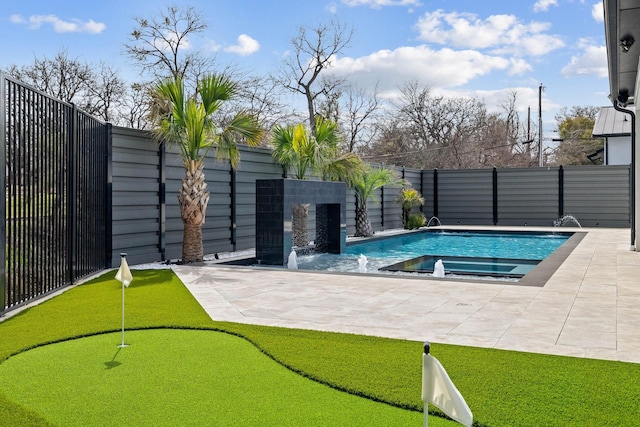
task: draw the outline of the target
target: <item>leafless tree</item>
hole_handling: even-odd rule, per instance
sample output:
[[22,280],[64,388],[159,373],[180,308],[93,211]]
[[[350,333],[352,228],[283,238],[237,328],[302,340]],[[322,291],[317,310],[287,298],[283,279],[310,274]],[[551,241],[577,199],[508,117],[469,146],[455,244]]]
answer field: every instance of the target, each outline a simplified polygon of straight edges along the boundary
[[192,38],[202,33],[208,26],[199,13],[193,8],[180,8],[176,6],[170,6],[150,19],[139,17],[134,18],[136,25],[131,33],[129,42],[124,45],[126,54],[140,67],[141,73],[150,75],[152,80],[165,79],[169,77],[180,78],[194,86],[199,76],[212,70],[215,58],[203,56],[201,51],[191,50],[190,46]]
[[517,112],[515,94],[506,100],[504,114],[488,113],[485,103],[474,98],[433,96],[430,88],[413,81],[401,88],[401,97],[394,103],[395,113],[387,120],[379,123],[377,135],[369,146],[361,150],[368,160],[419,168],[457,168],[498,167],[520,165],[527,157],[520,152],[523,148],[520,142],[521,126]]
[[337,123],[343,135],[344,142],[342,148],[342,153],[356,153],[358,149],[367,145],[374,138],[376,131],[375,122],[378,118],[377,114],[381,104],[377,84],[371,93],[357,86],[345,83],[342,87],[327,94],[323,94],[322,99],[317,109],[318,114]]
[[7,72],[19,80],[59,100],[75,104],[83,110],[105,121],[117,122],[120,110],[120,104],[126,92],[126,86],[116,70],[105,63],[94,65],[69,56],[67,50],[62,50],[53,58],[35,58],[33,64],[20,66],[12,65]]
[[275,125],[289,122],[293,123],[301,119],[288,105],[284,99],[282,86],[270,76],[244,76],[238,86],[238,95],[236,99],[231,102],[228,109],[223,112],[229,119],[221,119],[221,123],[225,123],[238,111],[246,111],[251,113],[264,127],[267,131],[265,134],[265,139],[261,145],[269,145],[269,132]]
[[354,152],[358,146],[363,146],[368,144],[375,136],[376,129],[374,125],[378,110],[380,106],[380,99],[378,93],[378,86],[377,84],[371,94],[366,93],[362,88],[351,87],[347,94],[346,109],[348,116],[345,124],[347,144],[345,148],[349,152]]
[[32,86],[37,89],[65,102],[73,102],[78,100],[78,97],[86,87],[87,83],[93,78],[93,73],[90,65],[81,61],[77,58],[73,58],[69,57],[67,50],[60,50],[53,59],[45,57],[41,58],[35,57],[33,64],[19,66],[15,65],[11,65],[9,69],[9,73],[19,80]]
[[150,100],[151,98],[149,94],[151,89],[149,84],[134,83],[129,87],[122,102],[120,115],[117,124],[126,127],[138,129],[147,129],[151,128],[150,115],[152,108]]
[[286,59],[280,74],[277,79],[285,88],[305,96],[307,105],[309,126],[315,136],[316,100],[321,93],[327,95],[336,91],[344,83],[344,78],[319,79],[322,71],[330,67],[332,59],[348,46],[354,33],[351,28],[337,20],[333,20],[328,24],[322,24],[312,28],[299,27],[297,36],[293,38],[291,42],[293,49],[292,54]]
[[84,110],[107,122],[115,122],[119,120],[120,113],[121,115],[123,102],[127,89],[125,82],[119,77],[118,72],[106,63],[102,63],[94,70],[92,80],[88,82],[84,91],[83,98],[79,106]]

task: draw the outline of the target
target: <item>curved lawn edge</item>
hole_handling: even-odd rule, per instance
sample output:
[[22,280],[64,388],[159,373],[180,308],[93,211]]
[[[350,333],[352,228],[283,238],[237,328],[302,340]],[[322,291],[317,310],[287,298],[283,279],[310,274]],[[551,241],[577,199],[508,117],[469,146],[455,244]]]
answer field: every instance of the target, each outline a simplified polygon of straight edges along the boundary
[[[148,270],[134,270],[134,280],[126,290],[125,330],[164,328],[209,329],[234,334],[247,340],[275,361],[298,374],[341,391],[396,407],[413,410],[422,410],[421,400],[411,405],[403,404],[402,399],[387,399],[351,384],[343,385],[340,381],[326,380],[322,376],[298,367],[296,363],[288,363],[286,359],[269,350],[262,337],[286,335],[290,330],[283,328],[275,328],[264,334],[267,328],[257,325],[246,325],[213,321],[171,269],[152,269]],[[15,340],[0,340],[0,363],[12,355],[40,346],[101,333],[121,331],[122,285],[115,278],[115,270],[110,270],[89,280],[0,322],[0,336],[14,336]],[[420,384],[416,383],[416,395],[419,400]],[[318,331],[304,331],[315,336]],[[251,333],[252,327],[261,333]],[[418,361],[421,349],[417,350]],[[414,378],[419,381],[420,373]],[[435,411],[434,415],[444,416]]]
[[[158,326],[144,327],[125,329],[125,337],[127,332],[134,331],[157,330],[190,330],[216,332],[223,333],[243,339],[252,345],[267,357],[290,371],[295,373],[303,377],[336,390],[370,400],[376,402],[411,411],[422,412],[422,408],[415,405],[409,405],[391,401],[362,391],[354,388],[343,386],[337,383],[325,380],[321,377],[300,369],[278,357],[263,346],[256,340],[251,338],[240,332],[227,329],[219,326],[203,327],[195,327],[164,325],[158,325]],[[70,336],[25,347],[11,354],[0,361],[1,364],[15,356],[29,351],[38,348],[65,342],[96,336],[115,333],[120,333],[122,329],[111,329]],[[445,414],[439,413],[436,410],[431,414],[447,418]],[[229,323],[233,325],[243,326],[243,324],[235,324]],[[285,328],[275,328],[278,329],[287,329]]]
[[[120,340],[120,333],[97,334],[41,347],[21,354],[4,362],[3,375],[9,375],[1,388],[18,402],[36,411],[51,422],[60,425],[70,424],[101,425],[105,422],[120,424],[124,421],[138,425],[147,422],[157,425],[208,425],[216,419],[228,426],[232,419],[243,425],[300,425],[307,419],[311,425],[320,425],[333,419],[328,425],[366,425],[376,420],[384,420],[383,425],[414,425],[422,419],[421,414],[372,401],[339,391],[298,375],[274,361],[242,337],[211,329],[193,328],[155,328],[127,331],[126,342],[132,344],[125,349],[116,348]],[[58,388],[61,393],[51,393]],[[439,426],[449,425],[438,422]]]
[[[420,408],[421,368],[422,343],[378,337],[213,321],[171,270],[136,270],[133,284],[126,289],[126,330],[161,328],[203,329],[229,333],[245,339],[276,362],[298,374],[339,390],[402,408]],[[592,425],[633,426],[640,415],[640,364],[537,354],[486,348],[459,346],[433,343],[432,354],[440,360],[474,413],[475,425]],[[0,322],[0,363],[10,355],[37,345],[91,334],[121,331],[121,284],[113,279],[112,271]],[[5,420],[9,411],[20,412],[19,407],[6,408],[0,395],[0,420]],[[14,418],[29,426],[29,415],[25,413]]]

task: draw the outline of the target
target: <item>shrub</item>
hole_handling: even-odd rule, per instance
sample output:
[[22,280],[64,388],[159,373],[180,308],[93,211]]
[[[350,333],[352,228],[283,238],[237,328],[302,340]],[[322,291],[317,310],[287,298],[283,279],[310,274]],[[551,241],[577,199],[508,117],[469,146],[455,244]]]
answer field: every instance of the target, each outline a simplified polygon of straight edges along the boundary
[[407,229],[411,230],[419,228],[425,226],[426,222],[426,218],[424,214],[420,212],[421,213],[415,213],[410,215],[407,222],[406,227]]

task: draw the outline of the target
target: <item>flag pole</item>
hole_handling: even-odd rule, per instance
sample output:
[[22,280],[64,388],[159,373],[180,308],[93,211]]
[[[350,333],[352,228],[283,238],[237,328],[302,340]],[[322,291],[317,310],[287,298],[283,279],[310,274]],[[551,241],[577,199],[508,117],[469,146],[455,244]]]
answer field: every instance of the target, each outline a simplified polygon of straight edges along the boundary
[[[125,280],[122,280],[122,337],[121,344],[117,347],[122,348],[129,346],[125,343],[124,337],[125,333]],[[120,253],[121,259],[121,270],[122,268],[122,263],[126,264],[126,253]]]
[[422,377],[422,399],[424,403],[424,425],[428,426],[428,406],[431,404],[443,411],[450,418],[467,427],[471,427],[473,423],[473,414],[462,396],[449,377],[444,368],[436,358],[429,354],[430,350],[430,343],[425,341],[424,346]]
[[[424,405],[424,427],[428,427],[428,400],[424,400],[426,401],[423,401]],[[424,354],[429,354],[430,352],[430,343],[427,341],[425,341],[423,346],[424,348]]]

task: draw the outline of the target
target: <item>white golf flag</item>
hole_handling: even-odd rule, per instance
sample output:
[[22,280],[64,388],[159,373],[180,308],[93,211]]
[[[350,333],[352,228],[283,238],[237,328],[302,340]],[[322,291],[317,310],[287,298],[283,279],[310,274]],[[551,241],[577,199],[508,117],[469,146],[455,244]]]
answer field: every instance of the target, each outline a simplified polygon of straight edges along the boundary
[[427,413],[428,407],[427,403],[431,403],[440,409],[447,415],[454,420],[468,427],[472,425],[473,419],[472,413],[462,396],[450,379],[445,370],[438,360],[429,354],[423,352],[422,391],[422,399],[425,404],[425,421],[427,418]]
[[125,257],[121,257],[121,265],[115,277],[115,279],[119,281],[126,287],[132,282],[133,278]]

